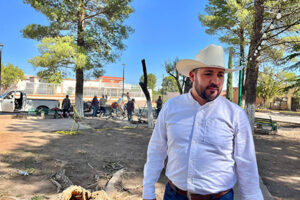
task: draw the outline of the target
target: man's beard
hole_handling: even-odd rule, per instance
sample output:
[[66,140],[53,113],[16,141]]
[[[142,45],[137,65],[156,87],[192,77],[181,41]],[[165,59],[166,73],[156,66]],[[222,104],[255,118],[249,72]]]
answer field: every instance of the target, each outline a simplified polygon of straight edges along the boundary
[[[208,102],[215,100],[219,95],[220,95],[221,91],[218,86],[214,84],[211,84],[208,86],[203,90],[201,90],[201,88],[196,86],[195,88],[198,95],[199,96],[203,99],[207,101]],[[217,90],[217,95],[213,96],[213,94],[207,94],[206,91],[208,88],[216,88]]]

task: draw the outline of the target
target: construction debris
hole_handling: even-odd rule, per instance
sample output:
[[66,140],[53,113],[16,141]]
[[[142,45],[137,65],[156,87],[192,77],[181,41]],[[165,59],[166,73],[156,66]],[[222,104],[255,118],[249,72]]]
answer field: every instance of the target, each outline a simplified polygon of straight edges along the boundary
[[74,184],[72,182],[65,174],[65,169],[63,169],[59,172],[58,172],[51,176],[50,180],[55,186],[56,184],[57,189],[57,193],[58,193],[64,190]]
[[101,190],[102,191],[97,191],[92,193],[85,189],[80,186],[73,185],[71,186],[65,190],[63,192],[61,196],[60,200],[110,200],[110,199],[106,193],[105,191]]
[[113,172],[121,169],[125,167],[120,163],[120,161],[115,162],[107,161],[103,161],[106,162],[106,163],[107,164],[103,165],[103,169],[104,169],[109,172],[111,173]]
[[[60,196],[60,200],[110,200],[109,195],[112,195],[120,191],[125,191],[129,193],[136,188],[125,188],[122,182],[123,177],[124,177],[126,172],[122,165],[118,162],[109,162],[103,167],[109,171],[113,174],[110,179],[107,177],[103,177],[108,174],[102,173],[97,170],[88,162],[88,166],[92,169],[95,174],[95,179],[96,183],[88,185],[86,189],[80,186],[73,185],[72,181],[65,175],[65,171],[64,169],[59,172],[54,174],[51,178],[51,182],[57,186],[57,192],[63,191]],[[95,188],[94,192],[89,189]],[[112,172],[116,171],[115,173]]]
[[125,171],[124,169],[121,169],[119,170],[115,173],[114,174],[107,184],[106,188],[106,192],[109,194],[114,193],[112,192],[116,192],[116,190],[117,190],[115,186],[116,184],[121,182],[121,178]]

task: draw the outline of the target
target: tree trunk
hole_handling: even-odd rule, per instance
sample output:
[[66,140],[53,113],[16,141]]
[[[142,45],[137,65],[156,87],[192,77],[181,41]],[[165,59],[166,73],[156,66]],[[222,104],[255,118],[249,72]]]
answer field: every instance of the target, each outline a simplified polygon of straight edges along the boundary
[[[226,98],[231,101],[233,100],[233,93],[232,78],[232,73],[227,73],[228,77],[227,78],[227,85]],[[229,52],[228,67],[230,69],[232,69],[232,63],[233,49],[234,48],[230,47]]]
[[179,92],[181,93],[179,94],[183,94],[183,90],[181,85],[180,84],[178,71],[176,69],[176,81],[178,88]]
[[153,117],[153,113],[151,99],[147,99],[148,116],[148,128],[153,128],[154,126]]
[[[83,99],[83,93],[84,77],[83,68],[76,66],[76,81],[75,100],[75,106],[80,116],[84,116]],[[77,41],[77,45],[82,48],[84,47],[84,16],[85,18],[84,5],[83,0],[80,0],[78,10],[78,24]]]
[[247,67],[246,82],[245,86],[246,91],[245,96],[246,94],[245,105],[245,110],[248,116],[252,130],[254,130],[254,121],[256,106],[256,95],[257,83],[259,66],[259,62],[260,52],[258,51],[255,56],[254,53],[260,43],[260,40],[262,36],[262,26],[263,22],[264,6],[264,0],[255,0],[254,7],[255,12],[254,17],[255,20],[253,26],[253,34],[251,38],[250,49],[250,65],[248,69]]
[[139,84],[143,91],[146,97],[147,102],[148,114],[148,128],[153,128],[154,126],[152,110],[152,105],[150,96],[147,86],[147,70],[144,58],[142,61],[143,72],[144,76],[144,82],[140,82]]
[[191,81],[189,77],[188,76],[185,80],[184,87],[184,93],[190,92],[189,91],[192,87],[193,86],[193,82]]

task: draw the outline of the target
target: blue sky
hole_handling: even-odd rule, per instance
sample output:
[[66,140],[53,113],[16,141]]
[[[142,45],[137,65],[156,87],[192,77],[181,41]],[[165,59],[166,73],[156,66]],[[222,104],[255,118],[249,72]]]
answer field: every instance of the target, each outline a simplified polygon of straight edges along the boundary
[[[202,27],[198,19],[199,12],[205,13],[204,9],[207,2],[206,0],[191,0],[187,1],[179,0],[135,0],[132,4],[135,11],[128,19],[126,23],[136,30],[125,42],[127,49],[121,53],[123,54],[116,63],[105,66],[106,76],[115,76],[122,77],[122,64],[125,63],[125,83],[137,84],[141,75],[143,74],[142,70],[141,59],[145,59],[147,67],[148,73],[154,73],[158,79],[157,88],[161,83],[163,74],[167,75],[163,66],[165,60],[173,60],[176,56],[180,59],[193,59],[199,50],[212,43],[222,45],[218,40],[216,36],[207,35],[205,32],[205,27]],[[23,38],[20,30],[31,23],[48,24],[47,19],[28,5],[23,4],[23,0],[1,0],[0,7],[0,43],[4,44],[4,48],[2,54],[2,64],[12,63],[23,70],[25,74],[36,75],[37,71],[27,61],[31,58],[39,55],[36,46],[38,42],[34,40]],[[226,55],[226,63],[228,55]]]

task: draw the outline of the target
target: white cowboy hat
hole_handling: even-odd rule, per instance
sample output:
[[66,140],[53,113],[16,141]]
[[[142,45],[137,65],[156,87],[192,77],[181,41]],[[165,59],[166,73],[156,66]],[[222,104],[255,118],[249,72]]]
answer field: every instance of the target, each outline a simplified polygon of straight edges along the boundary
[[223,47],[212,44],[210,45],[209,45],[203,49],[196,55],[194,60],[190,59],[187,59],[181,60],[176,64],[176,68],[178,72],[185,76],[189,77],[189,72],[193,70],[194,69],[204,67],[219,68],[224,69],[226,74],[227,73],[234,72],[234,71],[241,70],[243,67],[232,69],[225,68],[224,55]]

